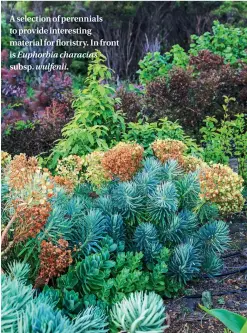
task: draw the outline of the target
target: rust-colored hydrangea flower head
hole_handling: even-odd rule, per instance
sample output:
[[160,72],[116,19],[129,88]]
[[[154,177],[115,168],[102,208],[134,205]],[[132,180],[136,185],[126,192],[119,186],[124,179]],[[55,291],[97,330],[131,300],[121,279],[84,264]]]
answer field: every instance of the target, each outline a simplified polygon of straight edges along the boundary
[[48,169],[41,169],[38,165],[36,158],[28,158],[23,154],[14,157],[10,164],[10,167],[7,173],[6,178],[9,183],[10,190],[6,206],[10,213],[13,214],[14,220],[13,244],[26,240],[29,238],[35,238],[38,233],[42,230],[48,219],[51,210],[51,206],[49,199],[54,195],[54,184],[53,179]]
[[21,206],[17,206],[18,219],[18,223],[16,226],[14,233],[14,241],[19,242],[24,241],[29,238],[35,238],[37,234],[41,231],[45,224],[49,216],[51,209],[51,204],[46,201],[45,203],[36,205],[22,209]]
[[105,170],[102,164],[102,161],[105,155],[105,153],[100,151],[95,151],[90,154],[86,155],[83,160],[83,163],[86,168],[86,170],[84,174],[83,175],[83,180],[88,181],[97,188],[99,188],[108,181],[110,180],[110,177],[107,175]]
[[11,204],[15,211],[17,215],[17,222],[15,227],[14,236],[14,241],[16,242],[23,241],[30,237],[34,238],[42,229],[46,223],[50,213],[51,209],[51,205],[48,199],[53,196],[53,192],[54,186],[52,178],[50,172],[46,169],[37,168],[30,179],[28,183],[21,189],[17,190],[13,189],[10,195],[12,200]]
[[54,182],[58,185],[62,187],[68,192],[73,192],[75,185],[74,181],[71,180],[66,177],[56,175],[55,177],[54,175]]
[[9,174],[9,185],[11,189],[15,189],[18,190],[23,189],[26,185],[32,181],[34,173],[39,169],[37,159],[34,157],[29,157],[29,158],[24,154],[19,154],[21,155],[16,155],[10,163]]
[[41,244],[41,250],[39,258],[40,258],[40,266],[39,275],[36,281],[43,280],[46,285],[51,278],[59,276],[64,273],[66,269],[73,261],[71,253],[71,250],[68,249],[68,245],[69,245],[67,241],[63,239],[59,239],[55,246],[52,242],[48,242],[43,240]]
[[182,141],[170,139],[161,140],[159,139],[155,141],[154,141],[151,146],[153,150],[154,155],[163,163],[169,160],[170,159],[174,159],[178,161],[180,163],[182,163],[182,157],[186,150],[187,150],[187,147]]
[[116,146],[105,153],[102,160],[102,164],[108,176],[112,178],[118,178],[122,181],[126,181],[131,179],[141,166],[144,151],[143,147],[135,143],[129,143],[119,142]]
[[56,169],[57,175],[54,177],[54,181],[60,185],[65,187],[68,191],[72,191],[75,186],[80,183],[80,175],[82,170],[83,162],[82,158],[76,155],[69,155],[68,157],[64,157],[64,158],[58,161],[58,164]]
[[244,199],[242,194],[243,186],[243,179],[229,167],[221,164],[214,164],[209,167],[203,168],[200,174],[200,180],[201,192],[200,196],[202,200],[210,201],[218,205],[220,211],[224,214],[228,214],[238,212],[242,210],[244,203]]
[[208,166],[206,162],[205,163],[202,159],[189,155],[185,156],[184,155],[181,161],[181,166],[186,173],[191,172],[193,172],[200,169],[205,168]]

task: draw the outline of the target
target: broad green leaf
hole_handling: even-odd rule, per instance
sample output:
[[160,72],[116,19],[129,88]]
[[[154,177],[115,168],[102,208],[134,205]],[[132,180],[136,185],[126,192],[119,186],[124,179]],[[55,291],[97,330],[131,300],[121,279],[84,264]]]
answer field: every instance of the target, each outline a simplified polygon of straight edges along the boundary
[[88,132],[87,135],[87,137],[90,143],[93,145],[95,142],[92,134]]
[[246,322],[242,328],[240,333],[246,333],[247,331],[247,319]]
[[200,304],[200,308],[204,310],[206,312],[219,320],[229,329],[234,333],[243,333],[247,332],[247,331],[243,331],[244,326],[246,326],[247,322],[247,318],[244,317],[240,315],[224,309],[214,309],[210,310],[205,307],[201,305]]

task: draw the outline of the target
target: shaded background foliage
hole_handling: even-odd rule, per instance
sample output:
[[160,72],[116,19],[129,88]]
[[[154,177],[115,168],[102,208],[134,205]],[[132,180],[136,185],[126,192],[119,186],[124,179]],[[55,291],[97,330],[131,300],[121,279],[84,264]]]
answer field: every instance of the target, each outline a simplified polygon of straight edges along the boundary
[[[2,28],[2,76],[3,144],[2,148],[13,155],[24,152],[30,155],[43,153],[47,155],[58,139],[62,138],[62,129],[73,117],[75,110],[79,109],[81,114],[86,112],[87,108],[83,103],[87,81],[85,82],[89,64],[87,60],[68,59],[69,73],[63,74],[54,72],[49,75],[40,71],[28,73],[8,69],[15,59],[9,59],[9,51],[25,50],[18,47],[9,47],[9,41],[16,39],[39,39],[39,35],[9,36],[9,27],[25,27],[20,23],[8,23],[11,15],[44,16],[80,16],[99,15],[105,19],[102,23],[75,24],[67,23],[62,28],[91,28],[94,36],[49,36],[54,39],[59,38],[63,40],[82,38],[110,40],[120,39],[120,47],[101,48],[102,53],[106,56],[106,66],[113,70],[111,78],[96,77],[99,97],[105,89],[105,83],[110,84],[112,93],[108,95],[109,101],[114,99],[114,111],[123,111],[126,130],[121,133],[124,140],[134,139],[143,144],[157,137],[169,137],[175,126],[182,125],[186,135],[190,134],[201,144],[202,135],[201,129],[207,116],[215,117],[214,122],[220,121],[225,117],[224,102],[225,96],[234,97],[234,102],[229,103],[227,114],[230,120],[234,120],[237,113],[246,114],[247,79],[245,46],[246,38],[247,3],[241,2],[176,2],[172,1],[118,2],[107,2],[69,1],[65,2],[27,1],[6,1],[1,3],[3,11]],[[111,135],[107,141],[111,145],[116,139],[111,123],[103,116],[102,130],[110,131]],[[95,148],[92,143],[92,133],[86,128],[82,146],[88,151]],[[70,47],[66,48],[66,52],[84,52],[88,50]],[[32,59],[33,64],[44,64],[50,59]],[[41,27],[44,23],[29,23],[24,26],[30,28]],[[42,48],[42,51],[50,51],[63,52],[64,48],[48,49]],[[233,138],[231,146],[235,149],[237,139]],[[34,47],[29,47],[27,51],[40,51]],[[94,124],[90,123],[90,128],[95,131]],[[160,118],[166,119],[161,125]],[[220,23],[214,22],[217,18]],[[22,59],[24,65],[26,60]]]
[[[105,20],[101,23],[91,23],[86,25],[87,28],[92,28],[94,33],[93,38],[96,39],[113,40],[120,39],[120,47],[116,48],[102,48],[101,50],[106,56],[108,60],[107,65],[115,71],[117,77],[124,78],[131,78],[135,77],[139,60],[148,52],[160,51],[163,52],[169,50],[173,44],[178,44],[188,50],[190,39],[190,35],[195,34],[199,35],[210,30],[214,19],[217,18],[224,23],[239,24],[246,25],[246,4],[237,2],[236,3],[228,2],[183,2],[165,1],[158,2],[152,1],[136,2],[132,1],[120,2],[108,2],[100,3],[96,2],[80,1],[57,2],[35,1],[2,1],[2,8],[5,18],[2,23],[2,27],[5,32],[5,36],[2,41],[2,48],[8,48],[9,40],[17,36],[9,36],[8,22],[11,14],[19,15],[25,13],[29,15],[34,15],[53,16],[61,14],[67,16],[80,16],[99,15]],[[68,60],[71,72],[86,74],[87,61],[72,60],[72,62]],[[72,38],[66,34],[61,36],[52,35],[53,39],[60,38],[64,40]],[[76,23],[71,24],[66,23],[63,28],[75,28],[80,25]],[[27,35],[17,37],[31,40],[39,36]],[[48,59],[33,59],[32,62],[46,62]],[[76,35],[71,37],[75,39],[86,37]],[[20,23],[14,22],[15,27],[21,27]],[[28,47],[30,52],[38,48],[32,47]],[[30,24],[30,26],[43,25],[42,23]],[[72,52],[76,50],[71,47],[67,51]],[[41,73],[36,73],[37,77],[41,77]],[[76,48],[77,52],[84,51]],[[82,27],[86,24],[80,24]],[[52,51],[51,47],[48,51]]]

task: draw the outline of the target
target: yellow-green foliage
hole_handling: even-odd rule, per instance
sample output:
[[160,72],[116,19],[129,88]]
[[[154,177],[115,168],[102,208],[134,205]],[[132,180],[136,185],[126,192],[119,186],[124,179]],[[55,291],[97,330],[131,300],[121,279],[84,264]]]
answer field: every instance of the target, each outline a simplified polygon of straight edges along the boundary
[[182,157],[181,165],[184,171],[187,172],[193,172],[197,170],[207,166],[207,163],[205,162],[201,159],[191,155],[187,155]]
[[1,166],[2,170],[10,163],[11,159],[11,155],[9,153],[2,151],[1,152]]
[[243,178],[233,171],[230,167],[220,164],[214,164],[209,167],[203,168],[200,173],[201,199],[214,203],[216,203],[222,213],[227,214],[241,211],[243,207],[244,203],[244,199],[242,194],[243,188]]
[[80,180],[80,178],[83,162],[81,158],[79,156],[75,155],[69,155],[68,157],[64,157],[64,158],[58,161],[58,166],[57,164],[56,172],[58,176],[69,180],[75,185],[79,184]]
[[84,180],[85,180],[92,183],[91,184],[97,188],[101,187],[101,186],[111,179],[106,175],[105,169],[103,167],[101,162],[104,156],[104,152],[96,151],[94,152],[83,157],[83,166],[87,168],[86,169],[82,176]]

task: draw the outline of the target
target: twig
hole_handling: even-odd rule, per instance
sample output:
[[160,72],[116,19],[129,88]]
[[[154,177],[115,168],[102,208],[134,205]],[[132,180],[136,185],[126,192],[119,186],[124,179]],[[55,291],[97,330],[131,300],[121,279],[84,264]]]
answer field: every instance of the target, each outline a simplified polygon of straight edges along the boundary
[[6,256],[6,254],[14,245],[15,241],[14,240],[10,242],[9,242],[8,246],[1,252],[1,256],[2,258],[5,254]]
[[10,228],[15,220],[15,219],[17,215],[16,213],[15,213],[10,220],[7,225],[2,234],[1,239],[1,246],[2,246],[6,236],[7,236],[7,234]]

